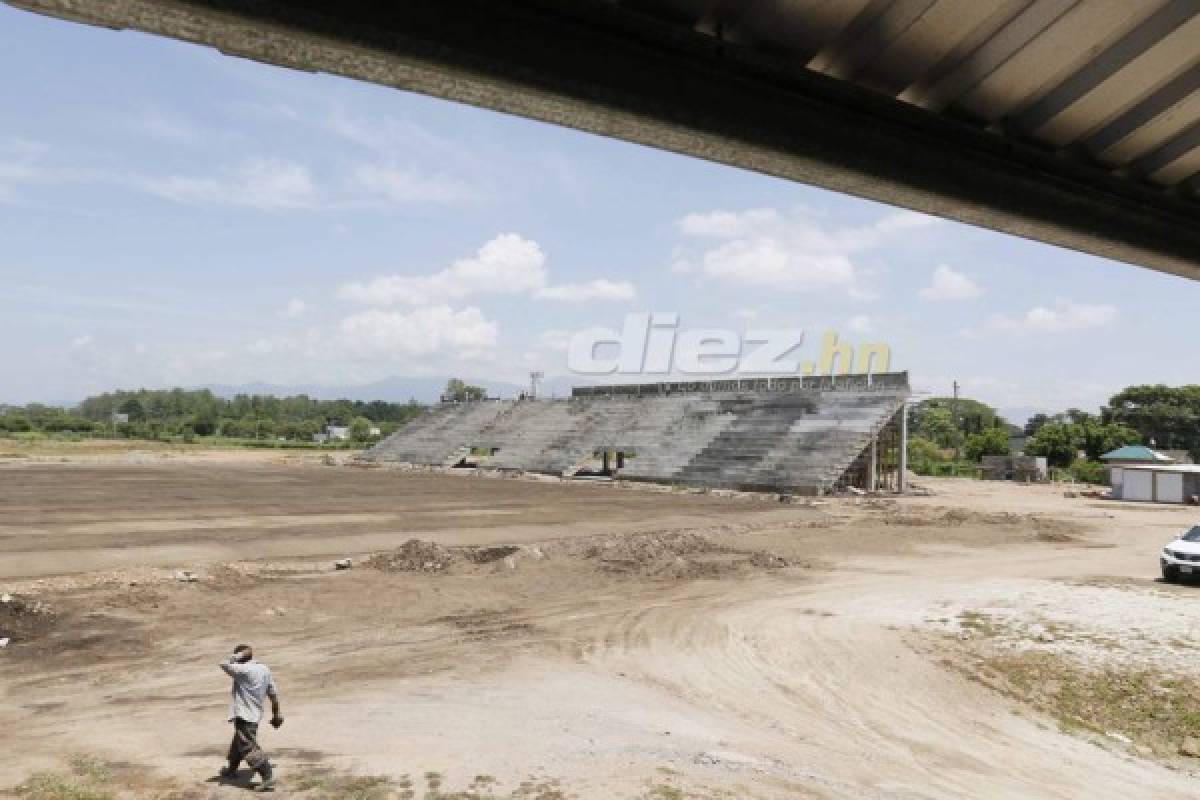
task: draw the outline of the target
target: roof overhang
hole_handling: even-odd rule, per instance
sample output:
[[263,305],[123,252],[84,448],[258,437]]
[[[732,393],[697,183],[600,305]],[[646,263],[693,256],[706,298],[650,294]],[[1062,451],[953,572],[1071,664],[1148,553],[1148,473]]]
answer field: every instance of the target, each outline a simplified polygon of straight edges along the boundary
[[[1196,195],[1200,158],[1200,54],[1190,33],[1200,10],[1192,0],[1151,0],[1123,5],[1072,0],[1006,0],[968,5],[952,0],[846,0],[834,4],[774,0],[451,0],[396,2],[297,0],[7,0],[14,6],[91,24],[140,30],[213,46],[227,53],[303,70],[328,72],[555,123],[844,192],[1195,279],[1200,277],[1200,203]],[[1022,69],[1020,59],[1041,45],[1048,55]],[[1105,104],[1104,89],[1114,83],[1121,98]]]

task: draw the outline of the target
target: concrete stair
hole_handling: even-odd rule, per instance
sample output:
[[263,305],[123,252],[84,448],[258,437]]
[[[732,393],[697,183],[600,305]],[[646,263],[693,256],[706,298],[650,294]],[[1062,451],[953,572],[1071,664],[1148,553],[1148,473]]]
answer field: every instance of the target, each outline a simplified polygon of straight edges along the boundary
[[714,391],[643,396],[619,395],[577,396],[569,399],[478,402],[440,406],[419,417],[367,453],[368,459],[442,465],[455,462],[472,447],[495,449],[494,455],[478,457],[479,468],[509,469],[570,476],[602,449],[626,454],[620,478],[713,487],[783,489],[805,493],[822,493],[837,484],[882,428],[899,411],[908,395],[907,387],[882,390]]
[[403,462],[428,465],[444,465],[452,459],[457,461],[462,448],[473,447],[480,432],[507,412],[513,406],[513,401],[480,401],[482,402],[442,404],[434,407],[412,420],[394,434],[368,450],[364,456],[367,460],[385,462]]

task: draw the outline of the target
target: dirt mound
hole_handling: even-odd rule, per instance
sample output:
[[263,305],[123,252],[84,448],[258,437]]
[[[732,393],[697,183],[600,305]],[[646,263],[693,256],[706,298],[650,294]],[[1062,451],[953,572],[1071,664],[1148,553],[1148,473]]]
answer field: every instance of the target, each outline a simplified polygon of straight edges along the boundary
[[57,615],[50,606],[42,602],[7,594],[0,598],[0,640],[9,639],[8,648],[17,648],[28,642],[43,637],[54,629],[57,623]]
[[717,577],[749,569],[776,569],[796,565],[793,561],[773,553],[754,550],[739,550],[722,545],[705,536],[692,532],[666,531],[660,532],[544,542],[533,548],[510,545],[479,547],[447,547],[431,542],[413,539],[395,550],[376,553],[365,562],[368,567],[390,572],[442,573],[457,567],[454,571],[490,565],[503,561],[512,569],[538,562],[547,564],[567,560],[585,564],[609,574],[619,575],[682,578]]
[[698,534],[687,532],[668,532],[614,537],[587,543],[578,555],[597,564],[602,571],[617,574],[636,574],[660,577],[679,578],[717,577],[748,568],[771,569],[789,566],[791,562],[779,556],[763,552],[747,552],[726,547]]
[[455,550],[430,542],[417,539],[410,539],[398,548],[394,550],[373,554],[366,562],[368,567],[390,572],[425,572],[436,573],[445,571],[459,558]]
[[1022,517],[1016,514],[975,512],[958,509],[913,509],[899,513],[889,513],[881,519],[885,525],[906,526],[934,526],[943,527],[970,524],[1002,524],[1016,522]]
[[521,548],[513,545],[503,545],[501,546],[464,548],[463,551],[466,558],[476,564],[489,564],[517,554]]
[[1054,543],[1077,541],[1080,530],[1078,525],[1070,521],[1033,514],[1024,514],[1009,512],[980,512],[961,509],[913,509],[899,513],[888,514],[881,519],[882,524],[893,526],[927,527],[1006,526],[1033,529],[1033,540]]

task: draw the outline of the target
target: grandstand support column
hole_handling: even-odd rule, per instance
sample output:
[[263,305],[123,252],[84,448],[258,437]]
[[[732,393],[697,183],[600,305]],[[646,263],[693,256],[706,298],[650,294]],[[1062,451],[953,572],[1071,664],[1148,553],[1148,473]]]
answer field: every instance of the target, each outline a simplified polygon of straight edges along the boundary
[[897,493],[905,493],[907,486],[906,474],[907,472],[907,452],[908,436],[907,403],[902,403],[900,411],[901,418],[900,423],[900,436],[898,460]]
[[874,435],[871,440],[869,451],[869,459],[867,476],[865,489],[869,492],[874,492],[877,490],[878,456],[878,435]]

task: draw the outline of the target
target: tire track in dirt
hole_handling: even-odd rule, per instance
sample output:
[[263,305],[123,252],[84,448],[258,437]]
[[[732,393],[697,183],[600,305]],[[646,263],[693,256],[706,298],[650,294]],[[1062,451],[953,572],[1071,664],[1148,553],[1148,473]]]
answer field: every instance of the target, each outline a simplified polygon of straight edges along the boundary
[[865,578],[840,574],[805,588],[758,580],[685,588],[648,606],[613,617],[599,634],[586,659],[593,665],[633,677],[702,708],[731,715],[763,732],[759,741],[741,743],[750,752],[764,755],[768,773],[818,785],[833,798],[1062,798],[1195,797],[1195,782],[1165,768],[1105,750],[1016,714],[1006,701],[934,664],[905,644],[903,634],[887,623],[890,606],[911,603],[912,578]]

